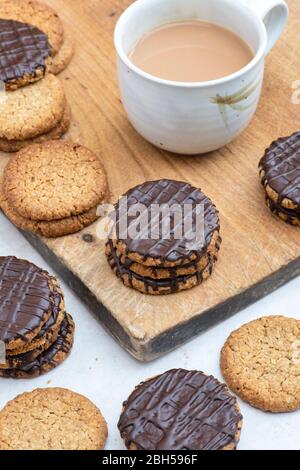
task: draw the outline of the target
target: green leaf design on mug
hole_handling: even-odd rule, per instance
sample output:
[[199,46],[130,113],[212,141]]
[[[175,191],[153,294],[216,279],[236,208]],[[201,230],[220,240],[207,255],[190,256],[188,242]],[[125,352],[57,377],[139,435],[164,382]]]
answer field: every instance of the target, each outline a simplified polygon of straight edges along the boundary
[[248,109],[252,106],[252,103],[246,104],[240,104],[247,100],[254,92],[258,88],[260,81],[255,82],[254,80],[242,88],[237,92],[231,95],[226,94],[222,97],[219,93],[215,97],[211,98],[211,103],[218,105],[220,114],[222,118],[227,129],[229,129],[228,116],[227,111],[228,107],[236,111],[242,112]]

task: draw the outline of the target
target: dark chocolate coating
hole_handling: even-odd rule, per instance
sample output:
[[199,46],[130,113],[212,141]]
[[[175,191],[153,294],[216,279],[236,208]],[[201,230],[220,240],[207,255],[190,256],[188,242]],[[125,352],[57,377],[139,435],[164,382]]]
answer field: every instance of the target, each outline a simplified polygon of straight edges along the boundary
[[[6,361],[8,368],[21,367],[25,366],[31,362],[39,356],[45,349],[45,345],[43,344],[30,351],[14,355],[8,356],[6,359]],[[54,288],[54,304],[52,313],[49,319],[45,324],[39,333],[34,339],[34,341],[42,339],[44,335],[49,335],[53,336],[52,344],[57,338],[57,334],[55,337],[53,332],[52,334],[48,331],[52,329],[57,321],[58,315],[61,311],[60,308],[62,297],[60,293]]]
[[[164,271],[169,276],[164,276],[164,279],[170,278],[173,279],[178,277],[178,269],[184,269],[189,270],[187,269],[193,268],[194,272],[198,271],[198,266],[197,262],[193,261],[179,266],[170,267],[166,267],[160,266],[159,267],[153,266],[147,266],[151,270],[153,274],[153,279],[159,279],[158,271]],[[118,263],[122,268],[126,268],[131,271],[133,265],[136,264],[134,261],[128,258],[122,258],[122,264],[119,258],[117,258]],[[108,240],[107,245],[110,251],[114,257],[117,256],[116,249],[115,249],[111,240]],[[222,240],[220,236],[216,243],[215,250],[219,251]],[[217,262],[217,257],[212,255],[208,255],[208,259],[213,262]]]
[[60,312],[60,308],[62,300],[62,293],[58,291],[56,287],[55,286],[53,290],[54,296],[54,303],[52,313],[51,315],[38,334],[35,338],[35,339],[39,339],[43,337],[49,329],[53,328],[55,325],[57,321],[58,316]]
[[12,369],[0,370],[0,376],[7,378],[32,378],[37,377],[55,368],[62,362],[61,355],[62,354],[64,360],[71,350],[73,345],[74,324],[72,317],[67,313],[61,325],[61,326],[58,338],[49,349],[41,353],[38,357],[31,361],[30,360],[25,364],[17,369]]
[[36,27],[28,24],[12,20],[0,19],[0,80],[6,83],[21,79],[26,76],[35,76],[37,69],[41,69],[45,74],[45,61],[51,54],[51,47],[49,43],[47,35]]
[[242,416],[238,410],[236,398],[230,394],[226,386],[213,377],[198,371],[179,370],[172,370],[139,385],[124,404],[124,408],[119,421],[118,427],[128,449],[134,446],[139,450],[220,450],[231,444],[236,447],[242,420]]
[[[151,289],[157,292],[164,289],[169,289],[171,293],[175,293],[179,291],[180,285],[188,282],[188,281],[196,276],[197,278],[197,285],[201,284],[203,280],[203,273],[206,268],[199,270],[192,274],[178,276],[172,275],[172,277],[163,279],[154,279],[142,276],[130,270],[130,265],[125,265],[121,263],[117,255],[116,250],[113,246],[111,240],[108,243],[110,249],[110,253],[107,257],[110,265],[112,269],[122,280],[123,275],[127,275],[132,288],[134,288],[133,284],[133,280],[135,279],[142,282],[144,285],[146,294]],[[215,259],[211,259],[209,263],[210,274],[212,274]],[[173,272],[175,273],[175,267]]]
[[7,344],[21,338],[24,342],[28,341],[33,332],[40,329],[48,319],[53,307],[53,294],[50,287],[48,278],[44,272],[32,263],[12,257],[0,257],[0,339]]
[[[208,198],[198,189],[185,182],[162,179],[162,180],[146,182],[132,189],[126,193],[128,209],[137,204],[142,204],[148,208],[155,204],[161,205],[166,204],[170,207],[177,205],[182,208],[186,204],[190,204],[192,208],[192,228],[195,232],[196,224],[196,210],[198,205],[203,205],[204,209],[204,244],[193,251],[190,246],[193,240],[183,237],[179,239],[176,238],[175,215],[171,214],[171,224],[170,239],[163,239],[162,225],[162,216],[156,223],[158,239],[154,239],[150,231],[150,222],[139,236],[139,239],[123,238],[121,221],[124,220],[124,216],[120,215],[120,201],[116,206],[116,231],[117,239],[122,241],[126,246],[127,253],[136,253],[142,256],[145,260],[149,257],[162,261],[175,262],[189,260],[193,254],[199,260],[205,253],[215,231],[219,231],[219,218],[217,210],[209,198]],[[135,226],[137,218],[136,215],[128,215],[128,230]],[[184,224],[181,224],[183,233]]]
[[262,182],[264,186],[269,185],[278,195],[278,203],[280,206],[284,198],[288,198],[298,206],[300,211],[300,132],[297,132],[288,137],[281,138],[271,144],[271,145],[266,151],[260,162],[260,167],[265,173]]

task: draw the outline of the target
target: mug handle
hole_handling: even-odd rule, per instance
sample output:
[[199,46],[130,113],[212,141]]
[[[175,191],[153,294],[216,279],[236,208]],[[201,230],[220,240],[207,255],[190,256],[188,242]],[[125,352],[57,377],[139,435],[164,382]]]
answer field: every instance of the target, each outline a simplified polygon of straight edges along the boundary
[[267,55],[271,50],[274,46],[282,34],[286,25],[288,19],[289,11],[288,7],[285,1],[281,0],[243,0],[243,2],[255,12],[262,20],[266,28],[268,38],[266,50],[265,54]]

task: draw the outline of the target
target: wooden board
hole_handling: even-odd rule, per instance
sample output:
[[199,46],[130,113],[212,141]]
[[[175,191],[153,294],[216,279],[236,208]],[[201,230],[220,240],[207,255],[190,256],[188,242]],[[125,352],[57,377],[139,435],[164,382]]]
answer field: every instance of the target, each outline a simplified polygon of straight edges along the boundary
[[[288,30],[266,61],[266,76],[261,103],[257,114],[247,130],[233,143],[209,155],[194,157],[179,157],[154,148],[137,135],[127,120],[121,104],[115,74],[115,55],[113,43],[113,31],[117,18],[130,0],[48,0],[49,4],[56,8],[68,27],[74,32],[77,42],[77,51],[71,66],[61,75],[73,110],[74,122],[69,136],[91,148],[101,156],[107,169],[113,200],[133,186],[148,179],[164,177],[186,180],[202,188],[215,202],[221,213],[223,243],[219,263],[211,279],[201,286],[188,292],[160,298],[147,297],[123,286],[112,273],[104,256],[104,243],[97,240],[95,225],[76,235],[54,240],[44,240],[25,234],[28,238],[95,313],[101,322],[123,347],[139,360],[149,361],[171,350],[210,326],[237,312],[245,306],[267,294],[300,273],[300,230],[273,218],[264,204],[264,195],[259,183],[257,166],[264,149],[278,136],[287,135],[300,128],[300,105],[292,104],[293,82],[300,79],[300,57],[298,49],[300,42],[300,0],[289,0],[291,12]],[[3,155],[0,161],[0,170],[6,164],[8,157]],[[271,312],[257,311],[258,315]]]

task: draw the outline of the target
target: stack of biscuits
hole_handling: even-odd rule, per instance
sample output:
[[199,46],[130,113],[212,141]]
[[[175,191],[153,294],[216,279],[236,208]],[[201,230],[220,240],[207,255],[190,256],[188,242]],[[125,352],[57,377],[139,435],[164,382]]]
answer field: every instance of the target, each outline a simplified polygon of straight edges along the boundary
[[272,212],[286,222],[296,226],[300,226],[300,132],[296,132],[290,136],[279,139],[271,144],[271,145],[266,151],[259,165],[261,181],[265,189],[266,195],[266,203]]
[[[133,188],[124,195],[115,206],[114,216],[115,220],[115,229],[106,244],[106,256],[113,271],[123,282],[125,286],[133,288],[145,294],[154,295],[170,294],[190,289],[200,284],[211,275],[215,264],[217,260],[221,242],[218,211],[210,199],[198,189],[185,182],[162,179],[157,181],[150,181]],[[191,219],[192,237],[185,232],[184,219],[185,208],[189,208]],[[197,216],[199,206],[204,211],[199,213],[202,234],[198,239],[196,231],[199,227]],[[162,212],[158,218],[151,217],[152,209],[158,207],[162,208]],[[133,216],[137,204],[138,213],[143,206],[146,213]],[[176,207],[181,213],[178,219],[172,209]],[[141,226],[136,237],[132,236],[137,225]],[[164,232],[167,223],[171,231],[165,237]],[[166,207],[171,209],[167,216],[163,215]]]
[[109,198],[109,193],[106,172],[101,162],[93,152],[81,145],[62,140],[60,141],[50,141],[40,144],[34,144],[23,149],[11,158],[0,181],[0,207],[9,219],[19,228],[46,237],[57,237],[76,233],[97,220],[98,216],[98,206]]
[[0,5],[0,84],[3,84],[0,96],[0,150],[8,152],[14,152],[34,142],[41,142],[51,139],[59,139],[69,128],[71,117],[71,112],[67,102],[62,84],[55,75],[62,71],[70,62],[73,52],[73,46],[69,34],[65,34],[63,25],[56,12],[49,7],[39,2],[30,0],[1,0]]
[[0,301],[1,305],[0,318],[0,336],[1,350],[5,352],[0,359],[0,377],[13,378],[33,378],[49,372],[66,359],[72,349],[74,334],[74,323],[72,317],[65,310],[64,297],[57,280],[46,272],[29,262],[12,257],[0,257]]

